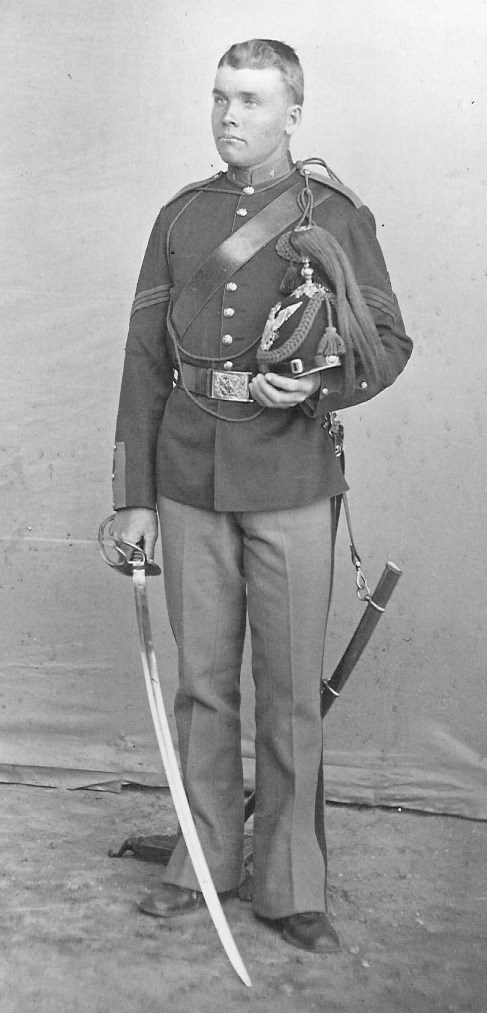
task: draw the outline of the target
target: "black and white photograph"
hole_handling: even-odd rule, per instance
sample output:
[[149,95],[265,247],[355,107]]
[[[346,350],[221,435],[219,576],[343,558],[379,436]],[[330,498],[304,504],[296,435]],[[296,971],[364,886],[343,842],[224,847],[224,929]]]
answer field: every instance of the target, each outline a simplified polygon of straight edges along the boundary
[[487,1013],[487,554],[484,535],[487,494],[487,144],[487,0],[306,0],[174,2],[154,0],[3,0],[0,4],[0,178],[2,331],[0,385],[0,793],[2,812],[0,1013]]

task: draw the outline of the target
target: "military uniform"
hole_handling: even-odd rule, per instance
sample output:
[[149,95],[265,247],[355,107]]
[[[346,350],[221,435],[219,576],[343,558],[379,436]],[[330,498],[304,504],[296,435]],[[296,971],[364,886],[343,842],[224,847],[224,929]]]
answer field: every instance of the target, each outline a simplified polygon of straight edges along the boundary
[[[168,334],[168,313],[211,252],[301,179],[289,156],[267,166],[251,170],[235,168],[184,190],[163,208],[153,228],[137,286],[128,337],[117,425],[113,489],[115,507],[159,507],[168,610],[179,653],[180,684],[175,707],[185,782],[196,823],[217,890],[227,890],[238,884],[242,859],[243,797],[240,753],[239,674],[247,608],[250,621],[256,689],[257,762],[254,837],[254,908],[262,917],[279,918],[296,911],[324,910],[325,852],[319,686],[333,559],[332,500],[347,486],[322,420],[329,411],[365,401],[380,389],[363,378],[358,364],[356,390],[345,400],[340,366],[323,372],[320,390],[300,406],[256,412],[256,403],[220,400],[198,393],[198,377],[211,370],[256,373],[256,349],[270,309],[280,298],[279,287],[287,266],[270,240],[213,292],[210,285],[194,316],[177,335],[178,354]],[[372,215],[359,201],[323,180],[323,199],[314,211],[314,221],[333,235],[345,250],[378,329],[392,382],[406,364],[411,348],[376,237]],[[166,880],[193,889],[196,885],[182,841],[169,864]],[[174,378],[187,364],[192,396]]]

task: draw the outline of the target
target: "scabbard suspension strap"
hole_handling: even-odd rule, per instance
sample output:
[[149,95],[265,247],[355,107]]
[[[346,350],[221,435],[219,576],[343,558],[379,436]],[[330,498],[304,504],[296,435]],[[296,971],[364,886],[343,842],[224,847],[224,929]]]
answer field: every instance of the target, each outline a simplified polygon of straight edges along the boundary
[[[352,528],[350,509],[347,495],[344,491],[342,495],[350,541],[350,550],[352,563],[356,571],[356,578],[357,596],[361,602],[366,602],[380,613],[384,612],[385,608],[377,604],[372,598],[372,594],[363,571],[361,559],[356,546]],[[326,424],[327,431],[334,444],[335,456],[344,461],[344,427],[335,412],[329,414]]]
[[378,611],[382,613],[386,610],[372,599],[372,595],[362,568],[361,559],[357,551],[352,530],[350,511],[347,494],[343,492],[343,501],[350,540],[350,549],[352,562],[356,571],[356,576],[357,596],[361,602],[366,602]]

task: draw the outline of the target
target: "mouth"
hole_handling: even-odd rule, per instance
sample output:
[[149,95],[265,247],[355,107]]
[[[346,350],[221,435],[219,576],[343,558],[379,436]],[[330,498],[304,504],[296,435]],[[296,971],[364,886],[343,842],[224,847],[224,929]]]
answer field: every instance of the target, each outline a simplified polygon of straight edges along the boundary
[[240,143],[244,143],[243,139],[235,135],[220,135],[219,140],[222,143],[232,143],[236,142]]

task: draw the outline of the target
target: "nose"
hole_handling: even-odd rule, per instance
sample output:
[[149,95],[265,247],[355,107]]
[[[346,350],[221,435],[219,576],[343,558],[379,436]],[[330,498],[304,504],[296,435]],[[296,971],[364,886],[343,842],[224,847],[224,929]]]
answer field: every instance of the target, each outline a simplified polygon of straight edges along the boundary
[[236,124],[237,120],[237,114],[236,116],[235,106],[232,102],[228,101],[223,112],[222,119],[222,123],[225,125]]

